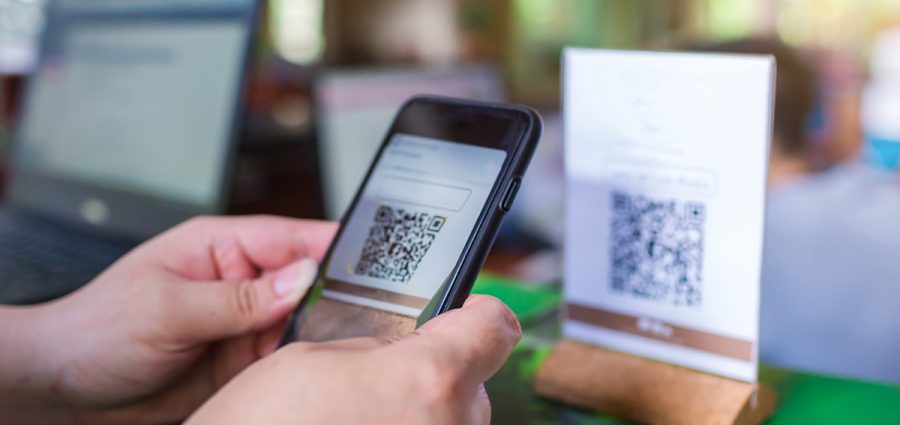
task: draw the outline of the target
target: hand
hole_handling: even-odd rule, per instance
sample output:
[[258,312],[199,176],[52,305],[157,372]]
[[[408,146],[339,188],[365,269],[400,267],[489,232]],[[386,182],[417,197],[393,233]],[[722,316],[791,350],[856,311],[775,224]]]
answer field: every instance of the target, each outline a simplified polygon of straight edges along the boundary
[[518,321],[507,307],[493,297],[472,296],[462,309],[449,312],[429,322],[412,335],[398,339],[363,338],[321,343],[298,343],[290,345],[252,366],[236,377],[192,416],[186,425],[255,424],[279,425],[300,424],[485,424],[490,423],[490,404],[482,384],[500,368],[522,335]]
[[[16,355],[0,361],[0,400],[18,402],[18,422],[167,423],[183,419],[243,368],[275,350],[286,319],[313,281],[317,268],[315,260],[322,257],[336,229],[333,224],[266,217],[240,218],[203,218],[191,220],[135,249],[82,289],[54,303],[15,312],[20,347],[17,351],[28,368],[14,364]],[[7,376],[19,366],[21,376]],[[2,388],[3,383],[13,382],[16,388]],[[0,401],[0,416],[4,415],[4,401]]]

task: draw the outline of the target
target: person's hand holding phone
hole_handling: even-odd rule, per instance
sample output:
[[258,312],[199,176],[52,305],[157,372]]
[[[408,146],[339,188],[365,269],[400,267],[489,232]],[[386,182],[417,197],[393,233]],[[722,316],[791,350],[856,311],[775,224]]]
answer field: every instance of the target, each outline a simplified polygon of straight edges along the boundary
[[542,122],[536,111],[522,106],[423,96],[409,100],[401,107],[349,206],[328,252],[322,261],[315,294],[304,305],[304,314],[297,314],[283,341],[324,341],[362,336],[402,335],[410,332],[423,321],[460,306],[467,297],[498,233],[504,217],[510,210],[541,134]]
[[293,343],[250,367],[228,384],[188,420],[187,425],[228,424],[265,424],[269,425],[366,423],[373,424],[490,424],[490,404],[482,384],[500,368],[522,335],[516,316],[496,298],[475,295],[461,309],[448,312],[425,324],[414,334],[399,338],[361,338],[319,343]]
[[317,271],[317,264],[331,240],[337,226],[329,223],[266,217],[202,218],[190,221],[167,232],[129,253],[80,291],[55,302],[31,308],[0,308],[0,323],[12,323],[0,331],[0,416],[15,423],[171,423],[184,419],[231,378],[253,362],[274,351],[286,323],[286,319],[311,284]]

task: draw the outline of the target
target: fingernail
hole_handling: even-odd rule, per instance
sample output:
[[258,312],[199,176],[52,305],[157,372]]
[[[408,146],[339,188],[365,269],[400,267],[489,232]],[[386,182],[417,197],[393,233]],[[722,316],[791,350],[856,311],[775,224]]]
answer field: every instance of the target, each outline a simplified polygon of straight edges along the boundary
[[317,263],[311,259],[304,259],[288,267],[280,272],[276,277],[274,288],[279,299],[295,302],[301,298],[312,284],[317,272]]

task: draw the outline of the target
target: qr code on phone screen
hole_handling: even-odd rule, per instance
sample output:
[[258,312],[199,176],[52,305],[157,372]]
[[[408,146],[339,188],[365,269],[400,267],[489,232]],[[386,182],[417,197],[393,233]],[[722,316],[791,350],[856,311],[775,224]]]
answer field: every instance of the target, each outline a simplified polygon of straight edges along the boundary
[[378,208],[371,228],[354,271],[355,274],[406,284],[412,276],[446,222],[446,217],[382,205]]
[[611,286],[614,291],[629,294],[641,299],[663,302],[674,305],[700,306],[703,295],[703,277],[704,229],[706,221],[706,206],[702,203],[650,198],[621,192],[612,192],[611,243]]

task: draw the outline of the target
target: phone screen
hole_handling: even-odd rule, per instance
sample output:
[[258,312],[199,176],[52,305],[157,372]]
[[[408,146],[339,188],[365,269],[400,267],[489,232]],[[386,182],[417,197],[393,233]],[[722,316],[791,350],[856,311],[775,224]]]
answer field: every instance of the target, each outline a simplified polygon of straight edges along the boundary
[[[293,319],[283,341],[319,341],[352,337],[401,335],[413,331],[417,325],[456,304],[465,294],[492,241],[499,222],[514,167],[531,122],[525,113],[501,108],[465,107],[436,100],[415,100],[400,113],[355,199],[323,263],[313,290]],[[487,205],[498,208],[497,212],[486,210]]]
[[413,317],[417,317],[430,302],[457,262],[499,174],[507,153],[502,150],[404,134],[395,134],[383,151],[360,198],[345,225],[345,230],[336,242],[326,272],[326,286],[322,293],[324,297]]

